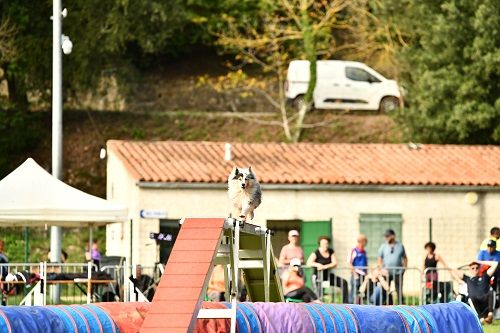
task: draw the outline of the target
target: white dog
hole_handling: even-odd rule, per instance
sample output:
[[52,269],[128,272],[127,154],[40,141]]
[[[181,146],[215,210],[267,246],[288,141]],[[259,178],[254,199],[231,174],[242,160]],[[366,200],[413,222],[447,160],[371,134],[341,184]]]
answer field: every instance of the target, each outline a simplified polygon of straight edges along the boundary
[[254,214],[254,209],[260,205],[262,196],[260,186],[255,175],[250,167],[246,169],[234,167],[228,178],[228,194],[233,204],[235,211],[235,216],[239,217],[245,222],[248,218],[253,220]]

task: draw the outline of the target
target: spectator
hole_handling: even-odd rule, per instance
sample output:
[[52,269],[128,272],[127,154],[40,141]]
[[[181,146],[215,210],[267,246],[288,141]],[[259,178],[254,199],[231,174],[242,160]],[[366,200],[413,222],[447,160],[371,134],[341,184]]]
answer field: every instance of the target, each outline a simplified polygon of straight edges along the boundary
[[431,242],[427,242],[424,246],[425,251],[426,249],[426,254],[423,265],[423,270],[425,273],[426,288],[430,293],[430,297],[429,302],[433,303],[436,297],[438,297],[439,292],[438,291],[438,277],[437,264],[440,263],[446,268],[448,268],[448,266],[440,255],[435,252],[436,247],[435,243]]
[[365,235],[362,234],[357,237],[357,243],[356,247],[352,249],[348,259],[348,263],[351,269],[351,291],[349,299],[349,303],[354,303],[359,288],[362,283],[364,278],[367,273],[368,260],[366,252],[365,247],[368,241]]
[[[490,325],[493,321],[493,316],[494,294],[490,287],[490,279],[497,268],[499,262],[493,261],[485,261],[477,260],[469,263],[469,272],[470,276],[465,275],[463,272],[453,269],[452,274],[454,278],[467,284],[468,297],[471,299],[474,306],[482,323],[484,322]],[[480,265],[485,265],[489,266],[488,270],[482,275],[480,273]]]
[[[396,235],[393,229],[389,229],[385,231],[384,235],[386,242],[381,245],[378,252],[378,266],[387,269],[389,275],[388,280],[389,286],[393,280],[394,281],[398,299],[398,304],[403,304],[403,278],[404,270],[407,266],[408,262],[404,246],[396,240]],[[389,299],[390,304],[394,304],[394,299]]]
[[303,271],[301,267],[301,260],[298,258],[292,258],[289,265],[288,269],[283,273],[282,278],[284,296],[285,298],[300,299],[308,304],[310,302],[321,303],[315,293],[307,287],[305,286],[304,275]]
[[282,247],[279,258],[279,267],[285,267],[290,264],[291,258],[299,258],[302,264],[304,260],[304,254],[302,249],[299,244],[299,232],[296,230],[290,230],[288,234],[288,239],[289,243]]
[[500,228],[498,227],[494,227],[490,229],[490,237],[484,239],[480,246],[480,251],[485,250],[487,250],[487,245],[490,240],[492,240],[496,242],[500,239]]
[[[493,240],[490,239],[487,243],[487,248],[488,249],[479,251],[478,256],[477,254],[477,259],[481,261],[495,261],[500,263],[500,251],[496,250],[496,247],[497,243]],[[494,271],[493,276],[495,277],[493,286],[496,291],[499,285],[500,273],[500,269],[496,269],[496,271]]]
[[384,271],[377,268],[373,268],[367,276],[359,288],[359,294],[362,299],[366,298],[369,303],[373,305],[382,305],[386,302],[387,294],[390,288],[388,283],[384,275]]
[[487,247],[486,250],[482,250],[478,252],[477,258],[478,260],[489,261],[495,261],[500,262],[500,251],[496,250],[497,242],[493,240],[489,240],[487,243]]
[[135,278],[131,277],[132,282],[133,282],[135,287],[140,290],[147,299],[151,302],[153,298],[155,292],[154,285],[154,281],[149,275],[143,274],[143,268],[141,265],[137,265],[136,268],[136,274]]
[[[0,281],[4,281],[8,273],[8,267],[1,265],[2,264],[8,264],[9,261],[7,256],[4,251],[4,241],[0,239]],[[0,287],[2,294],[1,305],[7,305],[7,300],[5,291],[4,286],[5,288],[4,283],[0,282]]]
[[[8,256],[5,254],[4,249],[4,241],[2,240],[0,240],[0,264],[7,264],[9,263]],[[4,266],[0,266],[0,273],[2,280],[7,276],[8,272],[8,268]]]
[[[310,255],[307,261],[307,265],[310,266],[315,267],[316,271],[314,276],[318,277],[318,272],[322,271],[322,281],[329,281],[331,286],[336,286],[342,289],[342,302],[347,304],[349,295],[348,294],[348,284],[346,280],[332,273],[329,273],[329,270],[335,268],[337,265],[337,260],[333,249],[329,248],[330,238],[326,236],[320,236],[318,240],[318,249]],[[322,288],[322,286],[320,285],[317,287]]]
[[[66,263],[68,258],[68,255],[66,251],[62,250],[61,251],[61,258],[60,256],[61,263]],[[48,261],[51,262],[52,262],[51,259],[51,252],[50,250],[47,254]]]
[[92,245],[91,248],[90,252],[88,251],[85,253],[86,259],[90,261],[97,266],[97,270],[101,269],[100,268],[101,256],[101,254],[98,248],[98,244],[97,240],[94,240]]
[[212,272],[211,278],[210,278],[207,290],[207,295],[210,301],[225,301],[225,281],[224,266],[219,264],[215,266]]

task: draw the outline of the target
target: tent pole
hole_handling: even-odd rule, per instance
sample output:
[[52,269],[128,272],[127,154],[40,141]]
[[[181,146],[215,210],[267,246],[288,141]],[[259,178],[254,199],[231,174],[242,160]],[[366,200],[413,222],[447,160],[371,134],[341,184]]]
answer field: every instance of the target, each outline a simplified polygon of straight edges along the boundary
[[[92,255],[93,236],[93,230],[92,226],[89,225],[89,241],[88,246],[90,255]],[[91,262],[92,260],[92,256],[90,260]]]
[[29,262],[29,231],[28,227],[25,227],[24,230],[24,241],[25,245],[24,250],[24,262],[27,263]]
[[132,259],[133,253],[133,219],[130,219],[130,260],[129,265],[132,265],[133,263],[133,257]]

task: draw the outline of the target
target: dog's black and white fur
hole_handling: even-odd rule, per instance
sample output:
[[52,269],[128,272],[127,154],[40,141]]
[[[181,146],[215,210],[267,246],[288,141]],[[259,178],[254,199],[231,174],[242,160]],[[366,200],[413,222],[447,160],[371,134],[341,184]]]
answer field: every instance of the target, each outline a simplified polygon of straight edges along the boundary
[[245,168],[240,168],[234,167],[228,178],[228,194],[234,206],[234,215],[245,221],[254,218],[254,210],[260,205],[262,196],[261,189],[255,174],[251,167]]

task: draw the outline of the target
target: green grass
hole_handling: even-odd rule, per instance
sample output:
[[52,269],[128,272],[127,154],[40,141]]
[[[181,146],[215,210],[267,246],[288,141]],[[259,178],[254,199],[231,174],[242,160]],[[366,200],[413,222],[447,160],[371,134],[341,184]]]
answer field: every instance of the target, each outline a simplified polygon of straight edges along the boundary
[[485,333],[499,333],[500,331],[500,320],[496,319],[492,325],[484,325],[483,328]]
[[[62,248],[68,253],[68,263],[81,263],[85,262],[85,252],[88,242],[88,228],[63,228]],[[28,245],[28,255],[27,262],[35,263],[48,260],[47,254],[50,248],[50,228],[28,228],[29,232]],[[0,238],[4,240],[5,244],[5,251],[11,263],[21,263],[26,262],[25,253],[24,227],[18,227],[16,228],[3,228]],[[105,254],[105,227],[94,229],[93,238],[98,240],[101,253]]]
[[492,325],[484,325],[483,328],[485,333],[499,333],[500,331],[500,320],[496,319]]

